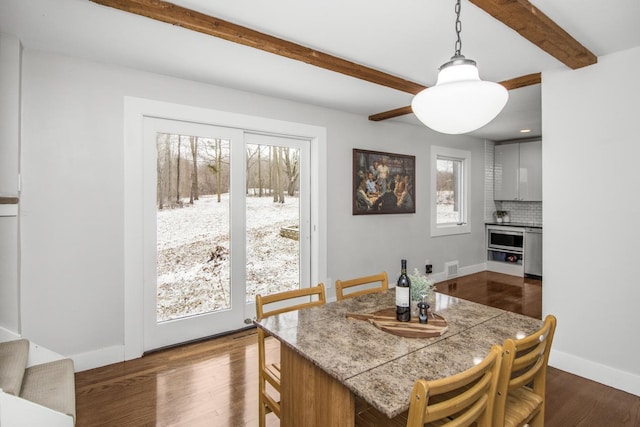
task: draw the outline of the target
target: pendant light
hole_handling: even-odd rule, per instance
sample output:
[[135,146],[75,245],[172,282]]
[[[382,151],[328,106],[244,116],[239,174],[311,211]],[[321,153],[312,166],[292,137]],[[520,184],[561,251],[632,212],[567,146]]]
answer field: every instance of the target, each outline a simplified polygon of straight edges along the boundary
[[508,92],[505,87],[497,83],[480,80],[475,61],[465,58],[461,53],[461,41],[460,0],[457,0],[455,8],[457,40],[455,46],[455,54],[451,59],[440,67],[436,85],[420,92],[414,97],[411,105],[414,113],[422,123],[436,131],[448,134],[462,134],[478,129],[487,124],[497,116],[504,107],[508,99]]

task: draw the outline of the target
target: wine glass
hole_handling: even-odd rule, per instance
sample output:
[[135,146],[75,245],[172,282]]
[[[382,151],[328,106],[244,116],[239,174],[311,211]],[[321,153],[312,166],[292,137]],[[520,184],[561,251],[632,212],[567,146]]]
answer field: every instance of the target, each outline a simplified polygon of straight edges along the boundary
[[428,292],[425,290],[420,290],[419,293],[419,295],[421,299],[421,301],[426,303],[428,301],[426,301],[428,296]]

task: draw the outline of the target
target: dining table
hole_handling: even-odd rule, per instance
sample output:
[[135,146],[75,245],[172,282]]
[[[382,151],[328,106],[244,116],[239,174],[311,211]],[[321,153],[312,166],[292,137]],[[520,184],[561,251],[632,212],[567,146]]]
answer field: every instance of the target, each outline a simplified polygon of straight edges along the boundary
[[377,327],[371,321],[359,320],[357,315],[366,315],[395,307],[395,289],[369,294],[264,318],[254,323],[280,342],[281,393],[281,427],[317,426],[354,426],[356,396],[391,419],[409,409],[411,389],[417,379],[433,380],[450,376],[465,371],[485,358],[493,344],[501,344],[507,338],[521,338],[537,331],[544,324],[541,320],[436,292],[431,299],[431,312],[443,318],[448,326],[441,335],[424,338],[411,338],[400,336]]

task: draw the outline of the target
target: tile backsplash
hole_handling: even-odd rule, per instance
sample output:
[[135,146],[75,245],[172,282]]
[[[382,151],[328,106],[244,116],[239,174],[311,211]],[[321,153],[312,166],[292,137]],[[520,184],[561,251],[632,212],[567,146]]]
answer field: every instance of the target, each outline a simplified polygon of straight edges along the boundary
[[496,210],[504,210],[509,212],[510,222],[538,224],[542,224],[542,202],[528,202],[506,201],[494,201],[494,189],[493,185],[495,144],[491,141],[485,140],[485,196],[484,217],[485,221],[490,222],[495,220],[494,214]]
[[[495,204],[496,210],[504,210],[509,212],[510,222],[527,223],[542,225],[542,202],[527,202],[505,201],[496,201]],[[492,213],[490,220],[493,221],[493,215]]]
[[484,204],[484,217],[485,221],[492,221],[494,213],[496,210],[494,199],[494,158],[495,144],[493,141],[485,140],[485,150],[484,157],[485,163],[484,186],[485,191]]

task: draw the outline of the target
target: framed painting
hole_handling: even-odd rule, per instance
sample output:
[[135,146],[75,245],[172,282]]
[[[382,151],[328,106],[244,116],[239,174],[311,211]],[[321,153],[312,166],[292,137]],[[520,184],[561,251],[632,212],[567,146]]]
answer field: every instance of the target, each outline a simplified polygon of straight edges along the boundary
[[415,156],[357,149],[353,149],[353,202],[352,215],[415,213]]

